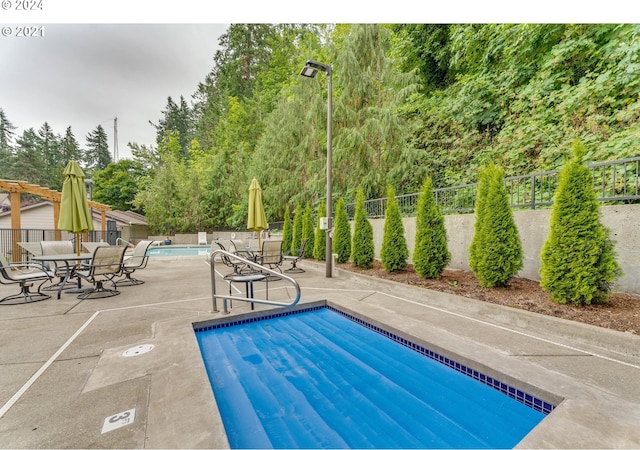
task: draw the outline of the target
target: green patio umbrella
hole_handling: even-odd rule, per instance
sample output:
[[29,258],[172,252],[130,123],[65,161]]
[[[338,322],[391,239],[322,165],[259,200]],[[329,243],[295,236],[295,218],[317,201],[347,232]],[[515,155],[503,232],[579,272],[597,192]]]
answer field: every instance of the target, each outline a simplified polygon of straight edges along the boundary
[[60,213],[57,228],[76,234],[76,249],[78,256],[80,253],[80,234],[94,230],[92,217],[89,207],[83,171],[75,160],[71,160],[64,169],[65,180],[63,184],[60,209]]
[[268,228],[268,225],[262,201],[262,192],[260,187],[256,178],[254,177],[250,185],[249,190],[248,216],[247,229],[258,232],[258,244],[260,247],[260,232]]

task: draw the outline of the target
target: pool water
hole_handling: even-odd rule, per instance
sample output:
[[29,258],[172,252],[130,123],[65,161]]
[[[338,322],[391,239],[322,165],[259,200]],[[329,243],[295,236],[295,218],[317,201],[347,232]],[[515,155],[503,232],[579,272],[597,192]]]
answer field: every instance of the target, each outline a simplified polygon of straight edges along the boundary
[[151,247],[147,252],[147,256],[201,256],[199,255],[206,256],[210,251],[210,247],[202,245],[203,246],[163,246]]
[[545,417],[543,413],[527,406],[478,381],[417,352],[326,308],[210,329],[196,329],[196,335],[231,448],[512,448]]

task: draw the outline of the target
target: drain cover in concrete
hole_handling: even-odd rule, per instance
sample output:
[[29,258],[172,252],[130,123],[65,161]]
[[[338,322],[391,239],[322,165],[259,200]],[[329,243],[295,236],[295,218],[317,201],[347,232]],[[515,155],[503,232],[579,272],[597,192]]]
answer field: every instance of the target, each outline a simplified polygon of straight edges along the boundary
[[150,351],[154,348],[154,345],[150,344],[143,344],[131,348],[123,352],[122,356],[127,357],[138,356],[138,355],[146,353]]

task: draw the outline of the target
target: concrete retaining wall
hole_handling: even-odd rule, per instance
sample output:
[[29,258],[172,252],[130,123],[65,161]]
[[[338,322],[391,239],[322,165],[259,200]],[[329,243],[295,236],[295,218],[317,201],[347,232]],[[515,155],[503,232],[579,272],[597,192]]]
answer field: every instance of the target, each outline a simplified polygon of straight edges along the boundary
[[[611,236],[616,242],[617,259],[624,273],[614,284],[614,290],[631,293],[640,294],[640,205],[618,205],[600,207],[602,223],[611,230]],[[519,231],[524,253],[524,268],[517,276],[539,280],[540,252],[549,232],[550,209],[538,210],[514,211],[514,219]],[[445,215],[445,226],[447,230],[448,246],[452,256],[449,267],[453,269],[469,270],[469,247],[473,238],[475,214]],[[376,258],[380,258],[380,250],[383,236],[384,218],[379,219],[370,219],[373,229]],[[406,239],[411,259],[415,242],[415,218],[403,218]]]

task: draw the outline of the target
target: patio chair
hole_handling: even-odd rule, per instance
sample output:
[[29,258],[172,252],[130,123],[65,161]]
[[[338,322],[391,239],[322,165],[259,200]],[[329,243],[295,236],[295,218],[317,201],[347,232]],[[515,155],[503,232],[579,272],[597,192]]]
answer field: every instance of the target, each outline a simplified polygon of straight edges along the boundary
[[145,283],[144,281],[131,277],[132,273],[139,269],[144,269],[147,265],[149,257],[146,252],[153,242],[150,240],[141,240],[135,247],[131,256],[125,256],[123,260],[123,274],[125,278],[114,282],[118,286],[137,285]]
[[18,245],[27,252],[29,257],[32,256],[37,256],[42,255],[42,250],[41,243],[39,242],[18,242]]
[[[262,244],[262,249],[260,253],[257,257],[257,263],[263,266],[283,272],[280,268],[283,260],[282,249],[282,240],[265,240]],[[269,275],[265,278],[269,281],[279,280],[278,276]]]
[[198,232],[198,245],[208,245],[207,240],[207,233],[205,232]]
[[[0,255],[0,283],[5,284],[20,284],[20,293],[14,295],[10,295],[0,299],[0,305],[17,304],[16,300],[23,300],[23,303],[30,303],[45,300],[52,296],[41,292],[42,285],[53,279],[54,275],[52,272],[48,271],[40,264],[29,263],[9,264],[4,255]],[[38,286],[37,292],[31,292],[30,289],[34,282],[41,282]]]
[[[232,268],[233,272],[227,274],[222,277],[226,280],[232,277],[243,275],[249,270],[247,264],[236,259],[230,257],[224,254],[220,254],[220,259],[225,266]],[[219,242],[215,240],[215,243],[221,250],[226,251],[225,247]]]
[[[40,241],[41,249],[42,256],[64,254],[70,254],[75,252],[73,241],[67,240],[62,241]],[[56,283],[46,287],[45,290],[57,290],[61,284],[65,283],[65,278],[67,275],[67,268],[66,264],[61,263],[44,261],[44,265],[47,270],[52,270],[59,279],[60,280]],[[76,285],[68,280],[66,283],[69,287]],[[67,287],[64,285],[63,289]]]
[[[77,296],[79,299],[96,298],[101,298],[119,295],[116,284],[113,279],[123,274],[123,262],[124,254],[127,248],[126,246],[100,246],[95,249],[93,256],[87,265],[83,266],[83,270],[76,271],[76,276],[91,282],[95,287]],[[103,286],[106,281],[110,281],[114,289],[108,289]]]
[[287,262],[291,262],[292,266],[289,268],[284,270],[285,273],[302,273],[306,271],[301,268],[297,267],[297,264],[304,256],[306,246],[310,238],[305,238],[302,242],[300,248],[292,252],[292,255],[284,255],[283,260]]
[[104,242],[84,242],[82,245],[88,252],[93,253],[96,247],[107,246],[111,244]]

